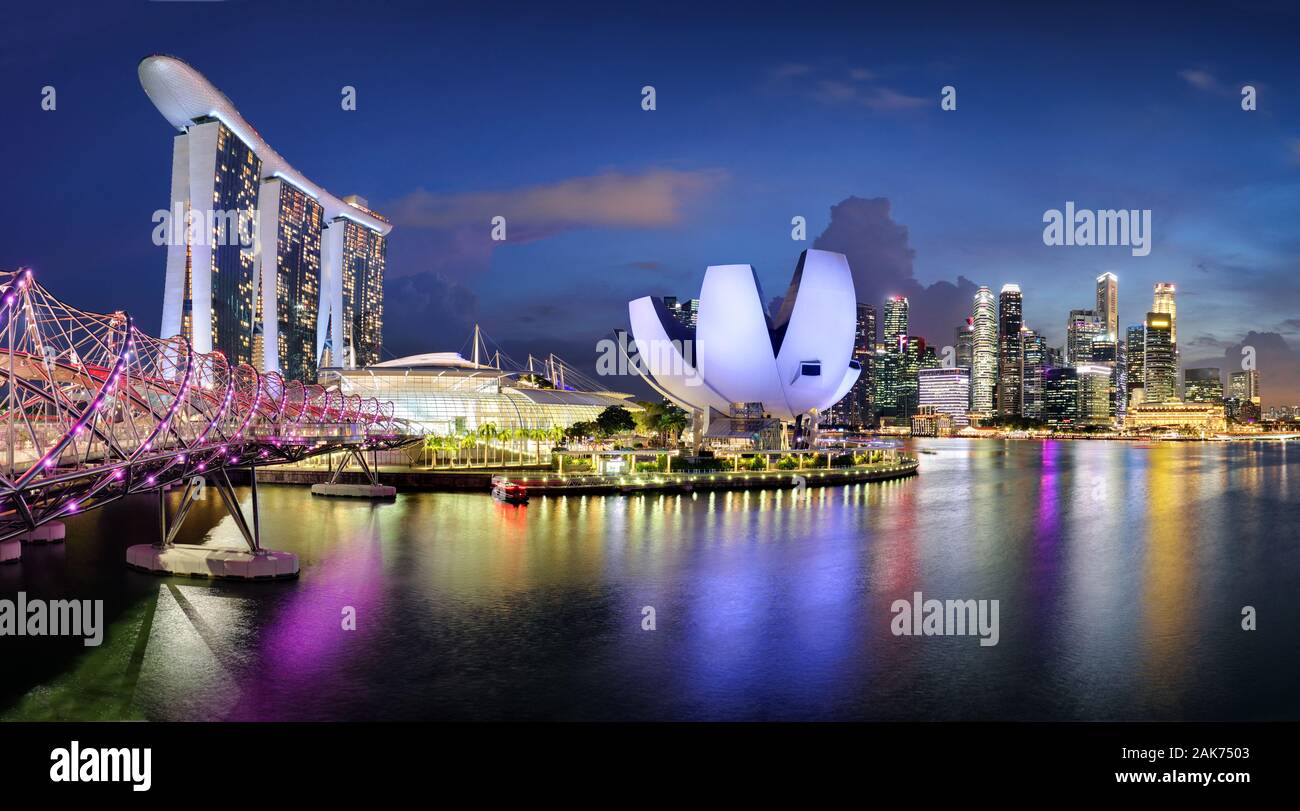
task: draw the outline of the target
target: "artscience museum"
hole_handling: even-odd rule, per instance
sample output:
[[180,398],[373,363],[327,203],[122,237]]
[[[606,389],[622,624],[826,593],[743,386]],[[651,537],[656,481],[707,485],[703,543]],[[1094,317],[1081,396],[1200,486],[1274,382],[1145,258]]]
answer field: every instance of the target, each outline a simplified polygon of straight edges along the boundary
[[785,426],[794,426],[796,439],[815,430],[820,414],[845,396],[860,374],[860,364],[852,358],[856,323],[856,295],[847,258],[840,253],[811,249],[802,253],[777,314],[769,314],[755,270],[747,264],[709,266],[703,281],[694,328],[674,317],[661,298],[643,297],[628,303],[633,342],[640,361],[635,365],[652,388],[695,416],[696,439],[746,439],[764,444],[775,427],[785,443]]

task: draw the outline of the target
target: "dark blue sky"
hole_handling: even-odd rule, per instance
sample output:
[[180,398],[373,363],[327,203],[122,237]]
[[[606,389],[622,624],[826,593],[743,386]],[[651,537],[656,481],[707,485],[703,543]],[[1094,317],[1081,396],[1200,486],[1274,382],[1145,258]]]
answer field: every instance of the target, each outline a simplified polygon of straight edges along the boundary
[[[770,294],[782,293],[799,253],[828,227],[831,207],[850,197],[887,199],[836,230],[867,301],[898,291],[914,296],[916,330],[945,345],[970,284],[1022,285],[1027,322],[1060,343],[1068,309],[1092,305],[1092,278],[1105,269],[1119,274],[1122,323],[1140,322],[1156,280],[1179,282],[1179,335],[1185,361],[1226,358],[1254,330],[1267,402],[1300,401],[1300,238],[1300,16],[1262,4],[1138,9],[1127,6],[987,8],[793,4],[757,14],[741,5],[660,4],[640,14],[616,4],[440,7],[382,3],[166,3],[9,7],[0,30],[1,266],[31,265],[62,296],[88,309],[127,309],[157,328],[165,252],[150,242],[152,212],[167,205],[172,131],[140,90],[135,65],[149,52],[173,53],[203,72],[292,164],[336,194],[360,193],[398,223],[390,242],[387,344],[396,353],[459,348],[475,319],[515,356],[552,349],[579,365],[589,364],[598,338],[626,321],[625,301],[645,293],[693,296],[708,263],[752,262]],[[1151,255],[1134,258],[1126,248],[1044,247],[1041,216],[1071,199],[1084,208],[1151,208],[1154,233]],[[509,218],[508,242],[491,244],[487,220],[498,212]],[[1238,95],[1244,82],[1258,87],[1259,111],[1242,112]],[[790,240],[790,218],[807,216],[809,242]],[[939,88],[957,87],[958,111],[939,110]],[[358,88],[358,111],[339,109],[344,84]],[[40,110],[40,88],[56,87],[58,110]],[[658,110],[640,109],[642,85],[656,87]]]

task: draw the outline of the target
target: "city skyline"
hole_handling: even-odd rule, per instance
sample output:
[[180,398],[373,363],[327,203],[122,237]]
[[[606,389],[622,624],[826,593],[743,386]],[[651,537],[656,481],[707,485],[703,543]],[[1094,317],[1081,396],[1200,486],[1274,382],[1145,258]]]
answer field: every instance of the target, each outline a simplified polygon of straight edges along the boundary
[[[1073,281],[1115,271],[1130,290],[1164,279],[1183,280],[1180,317],[1199,328],[1179,340],[1182,363],[1224,365],[1243,340],[1272,355],[1268,400],[1300,401],[1300,326],[1287,302],[1296,300],[1290,223],[1300,207],[1292,142],[1300,133],[1300,116],[1274,79],[1296,66],[1282,31],[1264,16],[1209,24],[1190,17],[1179,45],[1121,33],[1110,40],[1112,57],[1082,84],[1070,62],[1098,23],[1079,13],[1053,11],[1001,31],[971,10],[950,13],[985,34],[977,47],[940,30],[912,40],[913,12],[882,11],[864,58],[861,38],[820,22],[755,16],[750,26],[704,41],[688,35],[672,65],[628,40],[627,19],[584,20],[607,70],[592,76],[561,31],[547,75],[528,81],[537,47],[520,34],[496,32],[486,13],[456,12],[462,35],[435,49],[400,47],[436,33],[433,12],[419,12],[400,33],[363,18],[345,34],[277,8],[247,37],[266,57],[255,66],[223,57],[222,43],[174,42],[211,10],[180,4],[151,12],[88,10],[77,27],[59,22],[51,11],[17,11],[29,25],[48,27],[54,50],[15,40],[4,58],[10,80],[3,89],[17,125],[5,138],[12,155],[47,159],[9,161],[22,198],[2,203],[13,232],[5,265],[32,266],[109,307],[151,313],[162,257],[148,241],[148,218],[167,194],[166,140],[132,73],[141,55],[167,49],[201,68],[302,170],[333,188],[356,190],[392,217],[400,233],[389,248],[386,333],[393,355],[459,348],[477,320],[516,357],[545,346],[578,363],[612,326],[631,293],[672,294],[714,261],[748,260],[772,289],[803,247],[846,252],[867,302],[896,294],[910,297],[923,335],[947,336],[980,277],[1018,278],[1026,297],[1025,322],[1060,346],[1065,319],[1035,310],[1044,301],[1090,306]],[[1152,254],[1133,258],[1125,248],[1048,248],[1041,241],[1041,213],[1075,199],[1102,207],[1153,209]],[[368,45],[383,58],[329,65],[285,95],[270,77],[299,75],[292,55],[268,46],[289,23],[335,50]],[[1054,28],[1078,32],[1054,44],[1041,69],[1025,77],[998,43],[1043,49],[1017,33]],[[64,154],[91,157],[79,178],[51,177],[41,168]],[[739,111],[702,133],[682,116],[703,116],[724,97]],[[825,50],[814,60],[783,39],[804,28],[818,31]],[[1260,111],[1241,112],[1235,86],[1252,80],[1260,85]],[[1121,295],[1119,328],[1141,321],[1147,302]],[[526,132],[502,131],[493,112],[506,106],[531,123]],[[792,119],[823,140],[816,149],[791,149],[799,137],[779,123]],[[498,207],[511,223],[509,240],[493,244],[487,223]],[[1022,169],[1010,174],[983,167],[1001,153],[1014,154]],[[958,110],[940,111],[938,89],[948,83],[958,88]],[[490,56],[474,52],[475,34],[506,37]],[[112,191],[116,204],[105,211],[96,195],[76,194],[89,183]],[[86,243],[116,245],[88,265],[80,247]],[[642,86],[658,88],[658,110],[640,109]],[[58,89],[58,110],[41,110],[39,89]],[[807,241],[790,240],[791,217],[806,217]],[[668,23],[645,21],[634,28],[650,42]],[[344,85],[359,92],[355,112],[338,107]],[[571,326],[561,346],[550,335],[556,318]],[[336,156],[361,150],[374,157],[357,166]],[[1062,156],[1090,154],[1086,176]],[[93,140],[72,122],[102,121]],[[745,55],[719,63],[717,44]],[[946,64],[908,55],[938,49]],[[106,47],[80,47],[107,32]],[[329,144],[308,134],[329,127]],[[439,126],[456,109],[456,127]],[[588,125],[572,127],[576,109]]]

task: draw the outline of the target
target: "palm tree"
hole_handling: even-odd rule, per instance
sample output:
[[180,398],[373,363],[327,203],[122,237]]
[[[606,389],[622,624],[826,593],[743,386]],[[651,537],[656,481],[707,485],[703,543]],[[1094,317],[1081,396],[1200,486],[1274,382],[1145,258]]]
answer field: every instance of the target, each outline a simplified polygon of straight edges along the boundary
[[466,465],[467,469],[472,463],[472,449],[477,445],[476,437],[471,433],[466,433],[460,437],[458,444],[458,458],[460,449],[471,451],[470,457],[467,458]]
[[491,446],[492,441],[497,437],[498,433],[497,427],[492,423],[488,422],[480,425],[477,430],[477,434],[479,438],[484,440],[483,461],[485,467],[488,463],[488,456]]

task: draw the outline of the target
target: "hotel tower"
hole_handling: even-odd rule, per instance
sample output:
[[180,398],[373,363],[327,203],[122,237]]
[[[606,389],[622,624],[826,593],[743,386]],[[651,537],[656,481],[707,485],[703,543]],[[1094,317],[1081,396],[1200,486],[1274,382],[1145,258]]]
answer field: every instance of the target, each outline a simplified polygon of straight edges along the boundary
[[191,66],[171,56],[153,55],[141,61],[138,71],[143,90],[178,133],[173,142],[170,217],[188,225],[172,229],[168,244],[161,335],[184,335],[198,352],[222,351],[232,364],[247,363],[263,371],[279,370],[286,378],[314,382],[322,366],[354,368],[379,362],[383,322],[382,288],[390,223],[355,196],[339,199],[305,177],[282,158],[237,111],[231,101]]

